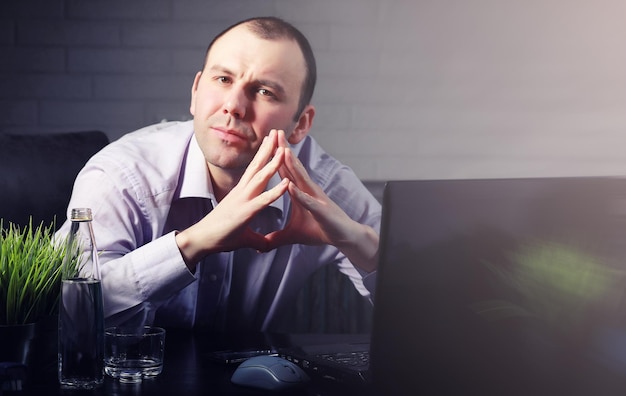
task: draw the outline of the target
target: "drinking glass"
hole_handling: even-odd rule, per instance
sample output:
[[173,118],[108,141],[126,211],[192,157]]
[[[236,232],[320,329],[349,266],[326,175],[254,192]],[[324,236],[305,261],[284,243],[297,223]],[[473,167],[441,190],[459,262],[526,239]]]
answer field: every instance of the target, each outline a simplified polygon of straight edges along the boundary
[[158,327],[144,326],[140,328],[109,327],[105,331],[105,373],[121,382],[138,382],[143,379],[155,377],[162,372],[165,340],[165,329]]

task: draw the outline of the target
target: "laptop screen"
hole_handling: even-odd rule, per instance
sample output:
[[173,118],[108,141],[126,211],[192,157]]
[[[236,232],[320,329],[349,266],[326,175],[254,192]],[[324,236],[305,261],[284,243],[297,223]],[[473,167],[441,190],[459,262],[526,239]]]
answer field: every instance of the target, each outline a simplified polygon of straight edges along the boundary
[[381,264],[379,270],[371,348],[371,371],[377,388],[390,394],[440,393],[486,394],[609,394],[626,392],[626,178],[564,178],[410,181],[390,182],[386,185],[381,233]]

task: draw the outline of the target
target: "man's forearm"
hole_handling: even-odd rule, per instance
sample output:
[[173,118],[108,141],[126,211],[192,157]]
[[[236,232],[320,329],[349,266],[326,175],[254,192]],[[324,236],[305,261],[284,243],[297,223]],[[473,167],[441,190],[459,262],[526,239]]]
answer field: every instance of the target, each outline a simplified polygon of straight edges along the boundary
[[350,261],[354,266],[369,273],[377,269],[378,261],[379,236],[370,226],[353,222],[354,229],[352,233],[350,239],[336,246]]

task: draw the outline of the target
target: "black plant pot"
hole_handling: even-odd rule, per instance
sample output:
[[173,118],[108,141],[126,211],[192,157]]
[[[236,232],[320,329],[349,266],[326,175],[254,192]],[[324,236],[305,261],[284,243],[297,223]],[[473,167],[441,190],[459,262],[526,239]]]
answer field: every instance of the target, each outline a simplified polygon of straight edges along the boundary
[[[56,315],[42,319],[36,323],[17,325],[0,325],[0,362],[14,362],[24,364],[26,367],[27,382],[43,380],[47,380],[55,377],[57,361],[57,346],[58,328]],[[38,375],[31,375],[36,372]]]
[[55,315],[42,318],[36,323],[35,332],[30,355],[28,365],[34,372],[41,373],[43,378],[52,376],[56,379],[58,351],[58,316]]
[[33,341],[36,333],[36,323],[29,323],[31,324],[11,325],[0,325],[0,362],[13,362],[25,364],[28,364],[31,353]]

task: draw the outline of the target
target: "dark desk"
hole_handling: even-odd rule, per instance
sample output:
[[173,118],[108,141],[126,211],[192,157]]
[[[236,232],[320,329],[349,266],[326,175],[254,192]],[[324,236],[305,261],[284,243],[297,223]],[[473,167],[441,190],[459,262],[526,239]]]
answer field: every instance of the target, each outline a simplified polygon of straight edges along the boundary
[[[220,336],[212,336],[196,332],[167,329],[163,373],[156,378],[136,384],[123,384],[105,376],[105,384],[100,388],[92,391],[62,390],[57,383],[55,367],[43,373],[37,381],[26,383],[22,391],[4,392],[3,396],[68,395],[168,395],[253,395],[276,394],[276,392],[269,392],[237,386],[230,382],[230,377],[237,366],[218,363],[211,359],[210,352],[214,351],[237,348],[268,346],[281,346],[282,340],[287,338],[277,335]],[[344,389],[325,381],[315,380],[302,389],[282,393],[292,395],[305,395],[332,396],[358,393],[354,390]]]

